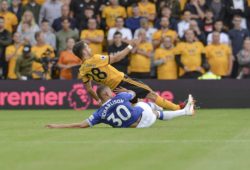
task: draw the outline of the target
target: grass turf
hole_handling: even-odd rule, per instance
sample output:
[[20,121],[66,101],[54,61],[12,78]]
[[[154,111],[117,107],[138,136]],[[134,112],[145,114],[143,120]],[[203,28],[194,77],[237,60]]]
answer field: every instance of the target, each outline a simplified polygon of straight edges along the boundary
[[96,170],[132,170],[136,169],[149,170],[167,169],[174,170],[248,170],[250,166],[250,110],[233,110],[199,110],[195,117],[186,117],[178,118],[168,122],[162,121],[158,121],[153,127],[146,129],[119,129],[107,128],[107,126],[99,126],[88,129],[47,129],[43,126],[48,123],[55,123],[78,122],[87,117],[92,111],[78,112],[69,110],[67,111],[60,110],[52,111],[0,111],[0,170],[81,170],[87,169]]

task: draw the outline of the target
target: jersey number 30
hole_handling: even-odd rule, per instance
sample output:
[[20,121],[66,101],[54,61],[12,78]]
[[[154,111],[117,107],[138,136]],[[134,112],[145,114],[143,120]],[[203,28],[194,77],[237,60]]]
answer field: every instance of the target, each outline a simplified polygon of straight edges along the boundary
[[[116,111],[118,118],[116,117],[115,116],[113,112],[107,119],[108,121],[112,120],[113,123],[117,123],[117,126],[122,126],[122,121],[126,121],[131,118],[131,114],[127,107],[123,105],[119,105],[116,109]],[[123,109],[124,113],[121,112]]]

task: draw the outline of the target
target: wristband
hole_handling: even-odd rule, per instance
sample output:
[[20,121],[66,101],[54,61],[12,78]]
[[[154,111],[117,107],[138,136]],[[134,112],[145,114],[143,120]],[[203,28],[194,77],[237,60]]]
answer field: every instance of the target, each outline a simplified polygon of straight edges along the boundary
[[130,50],[134,49],[133,48],[133,46],[129,45],[126,47]]

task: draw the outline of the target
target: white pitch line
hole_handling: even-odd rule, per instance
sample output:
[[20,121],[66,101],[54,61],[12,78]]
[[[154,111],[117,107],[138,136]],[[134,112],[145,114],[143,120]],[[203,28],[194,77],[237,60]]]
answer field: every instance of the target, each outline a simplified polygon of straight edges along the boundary
[[129,141],[121,140],[102,140],[104,141],[96,140],[77,141],[0,141],[0,143],[17,143],[26,144],[24,143],[31,144],[47,144],[45,143],[52,144],[155,144],[180,143],[250,143],[250,140],[238,139],[240,140],[159,140],[147,141],[143,141],[137,140],[139,141],[135,141],[127,140]]

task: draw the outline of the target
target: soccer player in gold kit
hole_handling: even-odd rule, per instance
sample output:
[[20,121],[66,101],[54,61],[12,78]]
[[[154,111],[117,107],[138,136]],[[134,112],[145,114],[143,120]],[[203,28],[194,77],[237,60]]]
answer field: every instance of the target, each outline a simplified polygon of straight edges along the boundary
[[129,46],[123,50],[115,54],[107,56],[107,55],[96,54],[92,54],[91,50],[85,42],[81,41],[75,44],[73,48],[73,53],[82,60],[82,64],[79,70],[81,78],[87,90],[93,98],[101,104],[101,101],[98,97],[92,87],[91,80],[101,84],[105,85],[109,87],[113,90],[120,87],[135,91],[136,97],[130,102],[136,103],[138,99],[147,98],[153,100],[157,105],[167,109],[173,110],[177,110],[181,109],[181,106],[173,103],[161,97],[148,86],[139,81],[130,78],[123,73],[117,70],[110,65],[121,60],[133,50],[133,46],[137,46],[140,42],[140,40],[133,40]]

